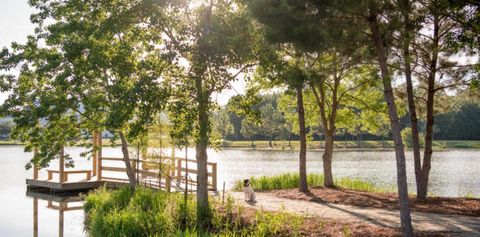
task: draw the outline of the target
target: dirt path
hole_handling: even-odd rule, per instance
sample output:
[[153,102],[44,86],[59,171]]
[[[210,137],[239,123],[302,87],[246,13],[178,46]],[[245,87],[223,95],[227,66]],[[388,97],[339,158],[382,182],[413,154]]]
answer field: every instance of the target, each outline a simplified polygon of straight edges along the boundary
[[[238,203],[258,209],[273,211],[285,210],[286,211],[304,215],[316,216],[327,219],[344,221],[349,222],[364,222],[387,227],[400,228],[400,223],[399,212],[384,209],[372,208],[364,208],[352,206],[326,203],[317,203],[313,202],[280,198],[268,193],[256,193],[257,201],[256,205],[251,205],[244,202],[244,194],[240,192],[232,192],[231,195],[236,199]],[[451,234],[459,236],[480,236],[480,217],[471,217],[455,215],[447,215],[428,213],[412,212],[412,222],[415,229],[420,231],[437,232],[448,232]]]

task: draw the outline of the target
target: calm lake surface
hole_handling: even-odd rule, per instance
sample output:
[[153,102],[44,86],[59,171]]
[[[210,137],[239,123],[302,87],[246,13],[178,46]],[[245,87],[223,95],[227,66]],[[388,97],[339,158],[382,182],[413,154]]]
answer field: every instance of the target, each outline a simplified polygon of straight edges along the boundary
[[[48,201],[44,199],[32,197],[31,193],[28,197],[24,179],[32,177],[32,171],[25,171],[24,166],[32,155],[23,152],[23,146],[0,146],[0,176],[2,180],[0,187],[0,237],[16,236],[69,236],[86,236],[83,225],[84,217],[82,209],[61,212],[54,207],[59,204],[54,201],[54,206],[49,206]],[[219,188],[226,182],[227,189],[232,186],[235,179],[241,179],[252,176],[280,174],[286,172],[294,172],[298,170],[298,151],[221,150],[217,152],[209,150],[209,161],[218,162]],[[480,195],[480,150],[448,150],[434,152],[430,177],[429,193],[440,196],[463,196],[469,194]],[[394,151],[339,151],[334,153],[333,170],[335,178],[350,176],[362,179],[380,186],[391,186],[396,184],[396,172]],[[322,173],[321,151],[309,151],[307,156],[308,162],[308,172]],[[79,157],[80,152],[85,151],[81,148],[69,148],[65,151],[75,158],[77,168],[88,168],[92,165],[87,161]],[[410,193],[415,191],[412,155],[407,150],[407,161],[409,188]],[[104,156],[121,156],[120,149],[110,148],[104,148]],[[67,203],[68,207],[78,207],[82,203]],[[194,158],[194,152],[192,148],[188,152],[190,158]],[[50,167],[54,170],[57,166],[55,161]],[[33,223],[36,212],[38,224]],[[39,235],[34,235],[35,225]],[[182,156],[182,151],[178,151],[177,156]],[[63,223],[60,221],[63,214]]]

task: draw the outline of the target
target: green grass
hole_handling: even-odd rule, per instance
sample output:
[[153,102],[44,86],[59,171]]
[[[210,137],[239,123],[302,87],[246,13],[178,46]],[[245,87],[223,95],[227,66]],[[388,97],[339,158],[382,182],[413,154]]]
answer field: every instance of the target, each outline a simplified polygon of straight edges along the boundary
[[[394,149],[393,141],[384,141],[382,144],[382,141],[335,141],[334,146],[338,149],[354,148],[357,149]],[[463,148],[470,149],[480,149],[480,141],[451,140],[447,141],[433,141],[433,149]],[[290,147],[288,141],[276,141],[273,147],[273,149],[283,149],[287,150],[292,149],[299,149],[299,141],[291,141],[291,145]],[[252,148],[251,141],[225,141],[223,147],[226,148]],[[307,141],[307,149],[322,149],[324,143],[320,141]],[[254,141],[255,147],[257,149],[271,149],[272,147],[270,147],[268,141]]]
[[170,193],[141,188],[132,191],[127,187],[116,190],[109,190],[105,188],[89,193],[85,200],[84,208],[86,215],[85,225],[90,237],[114,237],[127,236],[131,237],[142,236],[275,236],[279,235],[288,236],[294,236],[299,235],[299,229],[303,222],[303,217],[285,212],[268,212],[258,211],[254,214],[246,215],[244,209],[234,203],[233,198],[228,197],[225,205],[213,198],[210,203],[210,228],[201,232],[196,229],[196,207],[194,196],[188,196],[188,203],[184,206],[184,197],[179,193]]
[[[252,187],[255,191],[265,191],[298,188],[299,186],[299,173],[286,173],[282,174],[273,176],[269,176],[251,177],[250,179]],[[336,179],[334,182],[337,187],[347,189],[360,191],[377,192],[389,192],[393,190],[393,188],[382,187],[378,187],[368,182],[355,178],[349,178],[345,177],[345,178]],[[310,187],[315,187],[322,186],[324,178],[322,174],[307,174],[307,182]],[[236,180],[234,185],[233,190],[238,191],[243,190],[243,180]]]

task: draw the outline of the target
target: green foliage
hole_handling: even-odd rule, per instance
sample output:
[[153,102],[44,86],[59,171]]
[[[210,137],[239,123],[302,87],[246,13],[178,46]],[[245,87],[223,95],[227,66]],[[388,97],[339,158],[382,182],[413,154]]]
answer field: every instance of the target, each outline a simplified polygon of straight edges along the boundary
[[[286,173],[278,175],[270,176],[251,177],[250,179],[252,187],[255,191],[264,191],[286,189],[299,188],[299,173]],[[335,181],[336,187],[347,189],[360,191],[377,192],[384,192],[389,191],[394,189],[391,188],[381,188],[377,187],[370,183],[361,180],[356,178],[352,178],[344,177],[345,178],[336,179]],[[323,185],[323,175],[311,173],[307,177],[307,182],[310,187],[318,187]],[[243,190],[243,180],[237,180],[234,185],[233,190],[239,191]]]
[[227,136],[233,134],[234,130],[233,124],[231,123],[229,113],[225,110],[221,109],[219,110],[214,112],[212,118],[213,127],[214,131],[220,135],[221,139],[226,139]]
[[[269,176],[251,177],[250,179],[253,189],[257,191],[262,191],[284,189],[295,188],[299,186],[300,179],[298,173],[287,173],[283,174],[274,176]],[[308,185],[312,187],[319,186],[323,184],[323,175],[309,174],[307,177],[307,181]],[[235,184],[233,189],[238,191],[243,190],[243,180],[236,180]]]
[[[216,236],[272,236],[280,234],[285,235],[299,235],[299,230],[303,221],[302,217],[284,212],[269,212],[257,211],[255,216],[245,217],[243,208],[235,204],[232,197],[228,197],[226,203],[222,204],[216,200],[211,200],[211,225],[207,232],[196,229],[196,204],[193,196],[189,196],[185,207],[183,196],[178,193],[169,193],[142,188],[138,188],[134,191],[128,188],[121,188],[117,190],[109,190],[104,187],[94,192],[89,193],[85,200],[86,225],[89,235],[93,237],[100,236],[110,237],[123,236]],[[254,221],[247,218],[254,218]]]
[[[39,152],[26,167],[28,168],[34,163],[42,167],[47,166],[49,161],[56,158],[63,145],[72,145],[79,140],[87,139],[92,132],[108,130],[115,134],[124,133],[130,141],[144,134],[154,115],[165,106],[165,102],[169,94],[168,86],[163,86],[171,74],[165,68],[170,64],[164,50],[153,48],[151,44],[161,44],[142,23],[149,18],[142,12],[144,1],[105,1],[101,0],[93,2],[65,1],[61,3],[57,1],[30,1],[31,6],[38,10],[30,17],[37,28],[34,36],[29,36],[26,45],[12,44],[12,51],[2,55],[1,68],[7,70],[19,69],[19,77],[8,76],[11,80],[3,84],[2,91],[12,94],[4,103],[2,109],[3,114],[13,115],[16,126],[11,137],[26,143],[25,150],[30,151],[35,147],[39,148]],[[90,146],[87,155],[94,149]],[[160,76],[166,80],[159,81]],[[71,161],[67,155],[67,162]]]
[[[409,127],[405,128],[401,131],[402,140],[406,147],[412,148],[413,146],[412,129]],[[423,134],[419,134],[420,141],[420,146],[423,147],[424,145],[424,136],[421,135]]]

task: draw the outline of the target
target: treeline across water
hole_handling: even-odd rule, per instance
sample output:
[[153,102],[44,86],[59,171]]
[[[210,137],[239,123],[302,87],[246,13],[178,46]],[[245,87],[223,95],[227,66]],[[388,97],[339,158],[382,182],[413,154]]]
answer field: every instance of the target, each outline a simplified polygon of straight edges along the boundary
[[[288,96],[280,94],[271,94],[267,95],[262,95],[259,103],[253,106],[253,110],[257,111],[259,120],[256,124],[248,123],[245,118],[232,111],[229,110],[229,105],[223,107],[214,113],[213,122],[215,130],[224,140],[231,141],[268,141],[272,144],[276,141],[296,141],[299,137],[298,133],[292,125],[295,123],[287,110],[285,101],[289,99]],[[451,97],[448,108],[440,112],[435,117],[434,140],[480,140],[480,105],[478,102],[465,100],[457,97]],[[373,141],[392,140],[390,131],[382,132],[369,130],[367,127],[353,126],[345,126],[339,128],[339,132],[335,134],[335,139],[339,141],[354,141],[358,142],[367,141]],[[307,129],[310,140],[317,141],[323,141],[324,137],[320,126],[313,121],[308,124]],[[409,125],[410,119],[408,113],[404,112],[403,116],[400,119],[402,129],[405,133],[404,138],[409,132]],[[424,133],[425,127],[425,120],[419,120],[420,133]],[[349,120],[354,120],[357,118],[349,118]]]

